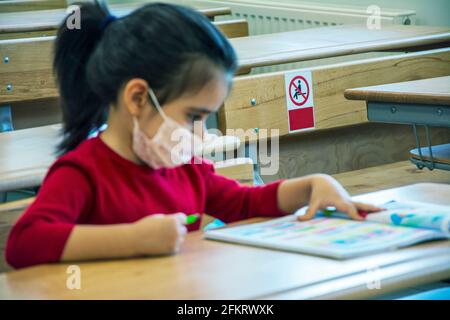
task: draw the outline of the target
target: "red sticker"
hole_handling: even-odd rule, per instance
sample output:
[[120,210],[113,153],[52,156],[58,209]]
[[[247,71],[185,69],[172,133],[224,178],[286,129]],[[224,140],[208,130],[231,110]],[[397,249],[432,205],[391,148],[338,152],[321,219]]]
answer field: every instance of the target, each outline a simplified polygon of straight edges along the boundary
[[314,128],[314,114],[313,107],[310,107],[306,108],[301,108],[297,109],[289,110],[289,131],[292,131],[305,129]]

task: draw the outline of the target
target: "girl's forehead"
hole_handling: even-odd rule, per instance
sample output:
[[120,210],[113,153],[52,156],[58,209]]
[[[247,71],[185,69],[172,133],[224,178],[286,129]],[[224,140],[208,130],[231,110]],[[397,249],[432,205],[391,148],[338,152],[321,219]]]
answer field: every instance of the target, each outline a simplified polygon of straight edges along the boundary
[[217,77],[210,81],[200,90],[192,94],[188,94],[181,96],[178,100],[184,104],[195,106],[198,106],[214,108],[221,104],[228,94],[229,88],[229,84],[225,77]]

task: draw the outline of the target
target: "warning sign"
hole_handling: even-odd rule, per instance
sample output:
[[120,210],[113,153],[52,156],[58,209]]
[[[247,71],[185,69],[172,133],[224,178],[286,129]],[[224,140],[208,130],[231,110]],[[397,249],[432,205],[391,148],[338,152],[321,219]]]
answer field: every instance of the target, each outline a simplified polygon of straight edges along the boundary
[[313,89],[312,82],[312,75],[310,71],[303,71],[301,72],[294,72],[286,73],[285,76],[286,101],[287,105],[289,128],[289,133],[298,132],[300,131],[314,129],[315,125],[314,114]]

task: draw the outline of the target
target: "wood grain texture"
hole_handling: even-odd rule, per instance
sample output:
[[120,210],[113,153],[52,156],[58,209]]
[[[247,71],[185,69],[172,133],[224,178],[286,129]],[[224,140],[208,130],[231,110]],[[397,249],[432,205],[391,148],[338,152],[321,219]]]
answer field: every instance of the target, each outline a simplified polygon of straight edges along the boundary
[[435,183],[450,184],[450,171],[419,169],[409,161],[402,161],[394,163],[336,174],[332,176],[341,183],[351,195],[355,195],[377,191],[381,189],[389,189],[408,185],[414,183],[426,183],[431,182]]
[[[450,48],[429,51],[391,56],[310,68],[301,70],[308,70],[312,72],[312,77],[314,97],[316,131],[326,129],[364,123],[368,121],[365,101],[350,101],[344,98],[344,91],[349,88],[428,78],[436,76],[450,75]],[[241,128],[245,130],[254,128],[265,129],[279,129],[280,136],[288,135],[288,121],[286,105],[284,76],[285,72],[239,77],[234,80],[232,92],[224,104],[221,117],[220,130]],[[256,99],[256,106],[251,105],[251,99]],[[241,137],[241,141],[253,139],[247,137]]]
[[[34,39],[22,39],[6,40],[0,41],[0,56],[9,58],[9,63],[2,63],[2,67],[0,70],[0,104],[28,100],[33,100],[45,98],[55,98],[59,96],[56,87],[52,69],[53,43],[54,37],[43,37]],[[7,91],[7,85],[11,85],[12,89]]]
[[52,9],[64,8],[67,6],[67,2],[64,0],[4,0],[0,2],[0,12],[3,13],[27,11],[45,10]]
[[229,20],[214,22],[214,24],[227,38],[232,39],[232,38],[247,37],[249,34],[249,28],[247,20],[243,19],[238,19],[234,20]]
[[400,82],[381,85],[350,89],[345,90],[345,97],[350,100],[358,100],[384,102],[411,104],[440,105],[450,105],[450,76],[445,76],[443,77],[429,78],[420,80]]
[[249,185],[253,185],[254,180],[253,163],[250,158],[236,158],[234,159],[230,159],[223,161],[215,163],[215,168],[218,174],[237,180],[242,184]]
[[[375,266],[384,271],[394,270],[397,266],[408,264],[408,269],[401,275],[414,274],[417,282],[423,281],[424,276],[434,280],[444,279],[450,275],[449,265],[441,262],[450,256],[450,248],[447,241],[439,241],[417,245],[392,252],[341,261],[299,254],[203,240],[201,232],[193,232],[187,235],[180,254],[166,257],[75,263],[81,268],[82,280],[82,290],[68,290],[66,286],[68,264],[43,265],[12,272],[0,274],[0,299],[19,299],[23,298],[42,299],[206,299],[243,299],[268,297],[303,289],[343,277],[363,274]],[[450,185],[419,184],[363,196],[358,199],[364,201],[382,198],[402,200],[414,198],[417,193],[421,194],[430,201],[450,205]],[[309,291],[308,299],[320,294],[340,294],[329,286],[321,292]],[[370,290],[366,287],[360,290],[360,295],[372,295],[383,292],[376,290]],[[418,261],[428,261],[431,267],[425,270],[418,265]],[[254,219],[246,222],[262,220]],[[438,267],[440,272],[435,271]]]

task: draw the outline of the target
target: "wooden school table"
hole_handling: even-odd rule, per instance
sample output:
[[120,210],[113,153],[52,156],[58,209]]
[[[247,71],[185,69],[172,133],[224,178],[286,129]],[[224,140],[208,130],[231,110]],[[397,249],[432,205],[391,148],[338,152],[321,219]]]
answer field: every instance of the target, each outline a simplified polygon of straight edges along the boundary
[[50,125],[41,127],[0,133],[0,192],[24,188],[35,187],[40,185],[49,167],[55,159],[55,147],[60,140],[59,136],[62,125]]
[[[417,141],[417,149],[411,150],[411,161],[420,167],[426,166],[432,168],[437,168],[450,170],[450,144],[431,146],[428,126],[446,127],[450,127],[450,76],[446,76],[427,79],[351,89],[345,90],[345,98],[353,100],[363,100],[367,101],[367,116],[369,121],[390,123],[409,124],[413,126]],[[416,125],[424,125],[426,130],[427,147],[421,148],[417,133]]]
[[[37,187],[41,184],[49,167],[56,160],[56,148],[61,138],[61,124],[52,125],[0,133],[0,192],[15,190],[23,188]],[[230,136],[223,136],[215,139],[211,144],[205,146],[204,153],[206,155],[213,154],[226,153],[239,148],[240,142],[236,137]],[[249,159],[239,159],[231,169],[227,165],[229,161],[225,164],[218,162],[216,168],[228,167],[222,169],[226,172],[230,172],[230,176],[234,176],[238,178],[242,177],[241,182],[249,184],[247,172],[242,173],[229,170],[247,170],[248,162]],[[220,161],[218,157],[213,159]]]
[[378,30],[368,30],[365,25],[340,25],[331,27],[315,28],[286,32],[260,35],[230,40],[238,53],[240,69],[262,66],[267,66],[285,63],[295,62],[368,52],[397,49],[402,50],[409,48],[434,44],[450,45],[450,27],[411,26],[395,25],[384,26]]
[[[66,9],[51,9],[49,10],[29,11],[0,13],[0,33],[10,33],[27,32],[49,30],[55,30],[67,15]],[[123,16],[128,14],[137,8],[142,7],[145,3],[131,3],[127,4],[113,4],[108,7],[111,13],[117,16]],[[231,14],[231,9],[227,7],[220,7],[203,6],[195,8],[207,17],[213,20],[215,16]]]
[[[338,260],[232,244],[202,240],[202,231],[188,234],[180,254],[165,257],[78,263],[81,269],[81,290],[70,290],[66,288],[67,268],[70,264],[43,265],[0,274],[0,299],[203,299],[266,299],[367,298],[421,284],[450,278],[450,241],[436,241],[384,253],[347,260]],[[356,197],[359,201],[415,200],[450,205],[450,184],[417,184],[368,194]],[[381,282],[381,289],[370,289],[374,273]],[[254,219],[246,222],[262,220]]]

